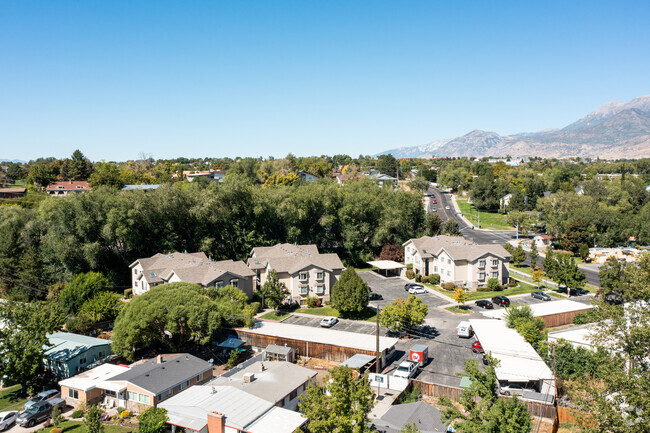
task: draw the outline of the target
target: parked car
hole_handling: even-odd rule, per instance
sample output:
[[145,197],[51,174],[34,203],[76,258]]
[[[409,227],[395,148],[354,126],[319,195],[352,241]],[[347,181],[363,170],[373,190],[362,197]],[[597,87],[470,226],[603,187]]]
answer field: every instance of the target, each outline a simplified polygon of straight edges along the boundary
[[338,319],[335,317],[326,317],[321,320],[320,325],[322,327],[329,327],[327,328],[334,326],[337,322],[338,324]]
[[419,285],[417,286],[413,286],[409,289],[409,293],[412,294],[419,294],[426,293],[427,291],[424,287],[424,286]]
[[47,419],[51,414],[53,408],[52,404],[48,401],[41,401],[33,404],[25,411],[20,414],[17,419],[17,424],[23,427],[32,427],[36,424]]
[[404,290],[407,291],[412,287],[414,286],[418,286],[420,284],[414,283],[408,283],[404,285]]
[[436,207],[432,207],[431,210],[433,212],[437,212],[437,208]]
[[393,374],[393,376],[397,377],[410,378],[414,376],[417,372],[418,364],[414,362],[410,361],[402,361],[399,365]]
[[571,292],[574,296],[579,296],[586,295],[590,294],[590,292],[586,290],[582,289],[572,289]]
[[484,351],[480,342],[480,341],[476,340],[473,344],[472,347],[472,351],[475,353],[484,353]]
[[50,400],[54,398],[60,397],[60,392],[55,389],[52,389],[41,392],[33,397],[23,405],[23,409],[26,410],[30,407],[36,403],[43,401]]
[[383,300],[383,296],[379,294],[374,292],[370,292],[369,295],[369,299],[370,301]]
[[491,300],[494,304],[499,305],[503,307],[508,307],[510,304],[510,300],[505,296],[495,296],[497,297],[493,297]]
[[0,412],[0,431],[2,431],[6,430],[15,423],[18,415],[18,412],[14,411],[9,411],[7,412]]
[[487,300],[479,300],[474,303],[478,306],[485,309],[493,309],[493,303]]
[[539,299],[543,301],[551,301],[551,297],[547,294],[543,292],[539,291],[535,291],[530,293],[533,298]]
[[521,394],[523,393],[524,389],[521,385],[515,384],[510,384],[508,385],[499,387],[499,392],[504,395]]
[[446,211],[447,210],[450,210],[450,207],[449,206],[445,206]]
[[437,204],[437,200],[438,199],[434,198],[430,201],[434,204]]

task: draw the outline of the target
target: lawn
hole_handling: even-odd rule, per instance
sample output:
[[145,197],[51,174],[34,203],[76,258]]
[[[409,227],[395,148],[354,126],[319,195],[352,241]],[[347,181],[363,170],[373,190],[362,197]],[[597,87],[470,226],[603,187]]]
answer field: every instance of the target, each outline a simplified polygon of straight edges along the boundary
[[[479,211],[481,228],[495,230],[511,230],[515,228],[508,225],[505,221],[505,215],[498,212]],[[475,207],[466,200],[457,200],[457,203],[460,210],[471,223],[478,225],[477,210]]]
[[6,388],[0,391],[0,412],[10,408],[13,409],[22,409],[22,405],[28,400],[25,398],[20,398],[16,397],[16,393],[20,391],[20,385],[15,385]]
[[[306,308],[297,310],[297,312],[311,315],[333,317],[342,317],[339,311],[333,307],[325,306],[326,307],[314,308]],[[374,309],[367,308],[365,312],[361,314],[357,317],[351,317],[348,319],[355,320],[361,320],[368,321],[375,320],[376,313]]]
[[450,307],[447,307],[445,308],[446,310],[456,314],[471,314],[472,311],[467,308],[465,308],[458,306],[454,306]]
[[272,320],[277,321],[281,321],[291,316],[291,313],[286,313],[271,311],[259,317],[262,319]]
[[[64,421],[58,427],[62,428],[63,433],[87,433],[87,429],[82,421]],[[117,425],[112,425],[104,424],[104,433],[129,433],[135,430],[134,428],[130,427],[125,427]],[[48,433],[53,427],[46,427],[36,431],[36,433]]]
[[474,300],[483,299],[487,299],[496,296],[510,296],[529,293],[536,290],[535,286],[529,284],[519,280],[519,286],[500,291],[483,292],[475,291],[471,292],[467,292],[467,297],[470,301]]

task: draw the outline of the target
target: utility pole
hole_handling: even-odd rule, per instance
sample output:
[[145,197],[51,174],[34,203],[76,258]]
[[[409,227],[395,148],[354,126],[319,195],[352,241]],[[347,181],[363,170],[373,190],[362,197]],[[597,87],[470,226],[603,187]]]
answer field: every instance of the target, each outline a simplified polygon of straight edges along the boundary
[[380,339],[380,335],[379,330],[380,332],[379,323],[379,315],[380,309],[378,304],[376,307],[376,374],[380,374],[380,344],[379,346]]

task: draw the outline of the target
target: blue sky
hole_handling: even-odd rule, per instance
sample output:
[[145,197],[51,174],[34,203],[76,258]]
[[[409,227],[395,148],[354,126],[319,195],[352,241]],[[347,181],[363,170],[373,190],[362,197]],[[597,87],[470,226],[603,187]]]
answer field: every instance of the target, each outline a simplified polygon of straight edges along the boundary
[[0,158],[27,160],[41,156],[67,157],[78,147],[93,161],[135,159],[142,151],[160,159],[178,156],[268,156],[337,154],[372,154],[394,147],[417,145],[482,129],[505,134],[565,126],[606,102],[649,94],[650,2],[548,1],[541,2],[449,1],[160,1],[4,1],[0,2]]

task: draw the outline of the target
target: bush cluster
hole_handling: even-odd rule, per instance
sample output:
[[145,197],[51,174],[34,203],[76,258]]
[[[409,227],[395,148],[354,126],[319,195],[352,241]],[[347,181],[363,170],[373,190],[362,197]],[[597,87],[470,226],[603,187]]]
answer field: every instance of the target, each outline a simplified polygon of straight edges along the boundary
[[406,276],[407,278],[412,280],[415,276],[415,274],[413,270],[411,269],[407,269],[406,274]]
[[442,285],[443,289],[449,291],[453,291],[455,288],[455,284],[451,282],[447,282]]
[[310,308],[317,308],[321,306],[322,305],[322,301],[317,297],[313,296],[308,296],[306,299],[306,303],[309,309]]

